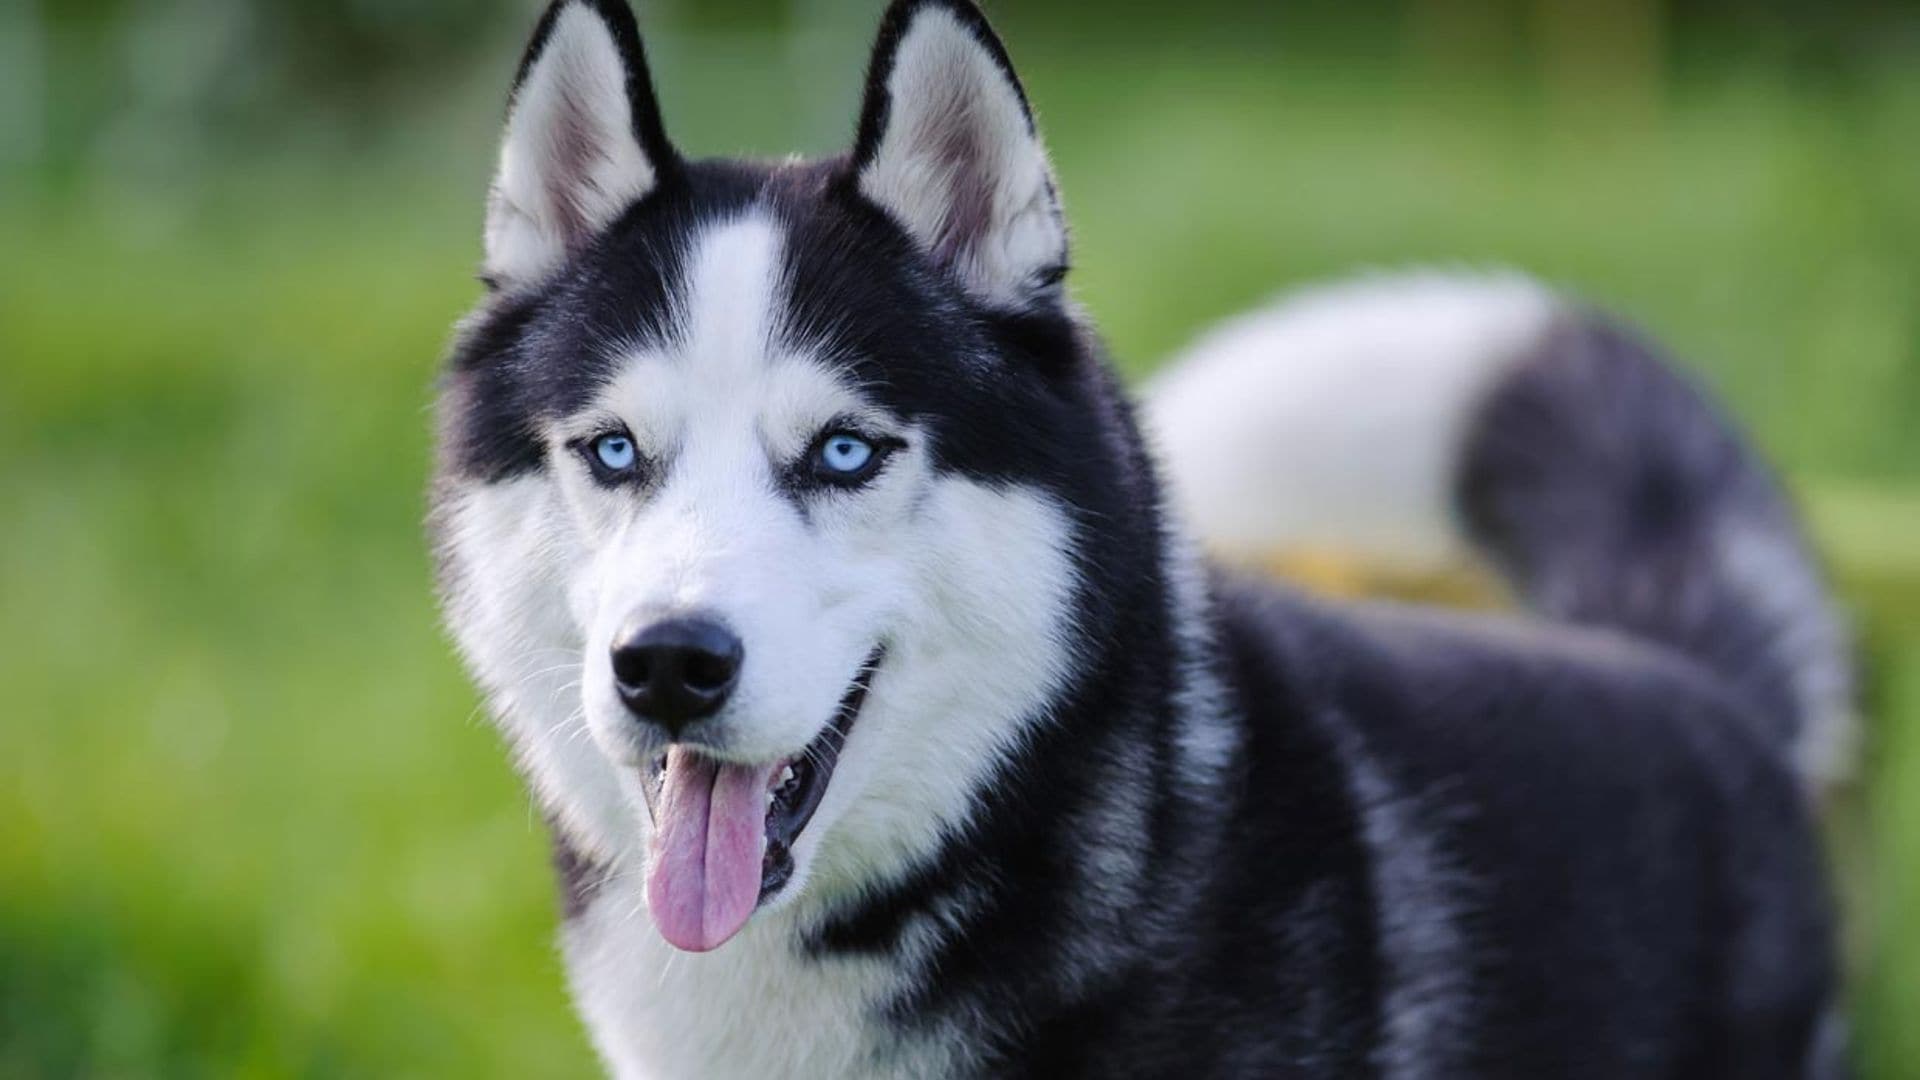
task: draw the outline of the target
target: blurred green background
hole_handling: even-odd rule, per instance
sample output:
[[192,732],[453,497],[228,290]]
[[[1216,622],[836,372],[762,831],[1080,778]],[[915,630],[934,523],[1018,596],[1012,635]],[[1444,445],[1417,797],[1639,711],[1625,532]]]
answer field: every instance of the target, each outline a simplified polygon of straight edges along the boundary
[[[481,206],[505,88],[536,0],[0,0],[0,889],[0,1076],[588,1076],[593,1064],[564,1000],[542,830],[435,623],[420,528],[432,378],[450,324],[474,298]],[[1920,378],[1920,12],[1913,3],[1697,0],[1416,0],[1338,5],[1187,0],[1179,4],[1001,1],[994,5],[1051,139],[1077,233],[1076,287],[1130,374],[1144,373],[1205,324],[1288,285],[1368,267],[1520,265],[1631,315],[1673,345],[1722,392],[1786,469],[1842,579],[1864,643],[1869,725],[1860,778],[1838,803],[1833,830],[1847,885],[1859,1044],[1868,1077],[1920,1077]],[[875,0],[656,0],[643,10],[671,131],[693,153],[829,151],[847,141]]]

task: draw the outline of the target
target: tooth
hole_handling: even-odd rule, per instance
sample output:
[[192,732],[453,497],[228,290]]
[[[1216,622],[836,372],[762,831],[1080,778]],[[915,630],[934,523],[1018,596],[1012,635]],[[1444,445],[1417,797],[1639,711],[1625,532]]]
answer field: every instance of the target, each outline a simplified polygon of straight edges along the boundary
[[790,763],[782,768],[776,788],[783,788],[794,780],[794,771]]

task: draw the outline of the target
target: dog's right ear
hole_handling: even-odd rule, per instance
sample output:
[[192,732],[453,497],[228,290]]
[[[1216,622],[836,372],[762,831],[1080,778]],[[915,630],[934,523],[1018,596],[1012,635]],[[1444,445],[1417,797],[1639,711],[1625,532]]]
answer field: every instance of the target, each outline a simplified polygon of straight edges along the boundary
[[633,203],[651,193],[678,168],[678,157],[665,137],[638,29],[626,0],[555,0],[539,23],[517,75],[485,226],[485,280],[496,289],[538,282],[600,233]]

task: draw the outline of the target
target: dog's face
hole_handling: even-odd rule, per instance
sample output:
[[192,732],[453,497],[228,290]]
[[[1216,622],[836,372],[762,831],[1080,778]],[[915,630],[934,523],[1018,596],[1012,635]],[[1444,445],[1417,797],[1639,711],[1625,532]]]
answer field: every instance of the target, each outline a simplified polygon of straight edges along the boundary
[[682,161],[664,137],[634,23],[622,0],[564,0],[548,10],[520,71],[487,224],[488,299],[466,325],[445,385],[436,515],[448,618],[540,794],[570,838],[600,859],[644,872],[649,916],[672,944],[697,951],[720,946],[758,909],[865,884],[899,870],[954,827],[992,766],[1059,690],[1075,638],[1076,556],[1075,485],[1103,464],[1086,460],[1098,404],[1082,392],[1084,352],[1059,292],[1067,243],[1049,167],[1006,56],[976,11],[958,0],[897,3],[882,26],[854,151],[843,160],[770,166]]

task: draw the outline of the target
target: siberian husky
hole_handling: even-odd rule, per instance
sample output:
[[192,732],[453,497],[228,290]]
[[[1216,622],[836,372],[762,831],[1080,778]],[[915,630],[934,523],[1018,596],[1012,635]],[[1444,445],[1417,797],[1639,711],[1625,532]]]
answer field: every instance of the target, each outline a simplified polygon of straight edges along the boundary
[[[669,142],[625,0],[560,0],[542,18],[516,80],[485,227],[485,298],[462,326],[442,383],[433,521],[446,619],[550,822],[564,899],[563,944],[573,995],[608,1069],[627,1077],[1227,1076],[1834,1077],[1844,1068],[1832,915],[1813,819],[1820,784],[1842,760],[1850,694],[1848,644],[1799,525],[1771,473],[1710,402],[1632,331],[1529,280],[1459,275],[1385,278],[1300,295],[1207,337],[1133,409],[1066,288],[1069,241],[1054,175],[1006,50],[967,0],[900,0],[883,16],[851,152],[821,161],[689,161]],[[1525,616],[1476,615],[1315,599],[1208,564],[1200,550],[1269,550],[1298,542],[1418,560],[1470,555],[1503,575]]]

